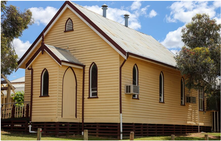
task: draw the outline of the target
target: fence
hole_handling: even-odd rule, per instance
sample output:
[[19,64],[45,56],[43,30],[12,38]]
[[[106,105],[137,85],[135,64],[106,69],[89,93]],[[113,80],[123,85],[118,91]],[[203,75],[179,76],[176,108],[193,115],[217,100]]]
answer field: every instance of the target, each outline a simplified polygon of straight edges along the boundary
[[28,115],[30,114],[29,110],[30,112],[30,108],[29,103],[31,102],[25,102],[23,103],[10,103],[2,104],[1,107],[2,105],[1,110],[1,119],[17,118],[31,117]]

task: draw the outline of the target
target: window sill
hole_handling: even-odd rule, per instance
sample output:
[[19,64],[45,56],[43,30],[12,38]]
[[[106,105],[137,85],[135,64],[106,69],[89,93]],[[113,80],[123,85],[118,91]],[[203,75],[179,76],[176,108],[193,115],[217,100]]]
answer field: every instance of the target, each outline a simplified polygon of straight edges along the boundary
[[88,99],[91,99],[98,98],[100,97],[88,97]]
[[139,96],[138,98],[133,98],[131,99],[139,100]]
[[38,96],[41,97],[49,97],[49,95],[47,96]]
[[159,103],[164,103],[162,104],[166,103],[164,101],[162,102],[159,101]]
[[181,104],[181,106],[185,106],[185,104]]
[[73,29],[71,30],[66,30],[63,32],[75,31]]

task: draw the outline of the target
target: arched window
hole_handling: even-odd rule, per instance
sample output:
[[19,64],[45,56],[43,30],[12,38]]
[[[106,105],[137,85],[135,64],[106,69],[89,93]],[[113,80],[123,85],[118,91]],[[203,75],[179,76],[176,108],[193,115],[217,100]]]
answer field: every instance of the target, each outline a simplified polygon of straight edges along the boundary
[[[133,85],[138,86],[138,68],[136,64],[135,64],[133,68]],[[135,98],[135,99],[139,97],[137,96],[139,95],[135,94],[131,97],[134,98]]]
[[183,77],[181,80],[181,105],[185,105],[185,83]]
[[159,102],[162,102],[163,104],[164,100],[164,77],[163,72],[161,72],[159,78]]
[[98,72],[97,74],[98,69],[97,71],[97,65],[95,63],[91,63],[93,64],[90,66],[90,87],[89,92],[90,90],[89,95],[89,97],[97,97],[97,82],[98,76],[97,78],[98,74],[97,76]]
[[71,19],[69,18],[68,18],[65,25],[65,31],[73,31],[73,23]]
[[49,86],[49,75],[47,69],[45,69],[42,71],[41,80],[41,96],[47,96],[50,94],[48,93],[49,91],[48,92]]

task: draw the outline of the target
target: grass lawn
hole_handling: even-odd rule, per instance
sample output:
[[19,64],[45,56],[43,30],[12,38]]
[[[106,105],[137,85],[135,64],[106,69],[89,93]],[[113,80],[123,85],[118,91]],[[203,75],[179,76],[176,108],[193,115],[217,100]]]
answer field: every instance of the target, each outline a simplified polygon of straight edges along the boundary
[[[15,133],[11,133],[2,131],[1,134],[1,140],[35,140],[37,139],[37,135],[35,134],[31,134]],[[64,136],[60,137],[46,136],[42,136],[41,140],[83,140],[83,137],[79,135],[75,135],[77,136]],[[176,136],[175,140],[204,140],[204,137],[205,133],[195,133],[191,134],[188,134],[188,136]],[[135,140],[169,140],[172,138],[169,136],[157,136],[153,137],[135,137]],[[207,133],[209,137],[210,140],[220,140],[221,135],[219,134],[221,133]],[[99,137],[89,136],[89,140],[115,140],[112,138],[103,138]],[[128,140],[130,139],[126,139],[124,140]]]

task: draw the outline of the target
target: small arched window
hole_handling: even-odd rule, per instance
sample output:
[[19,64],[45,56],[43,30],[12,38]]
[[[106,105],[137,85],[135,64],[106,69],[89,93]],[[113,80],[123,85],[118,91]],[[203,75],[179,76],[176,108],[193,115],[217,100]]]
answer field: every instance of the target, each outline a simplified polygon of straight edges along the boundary
[[65,32],[68,31],[73,31],[73,23],[71,19],[69,18],[68,18],[65,25]]
[[183,77],[181,80],[181,105],[185,105],[185,83]]
[[[135,64],[133,68],[133,85],[138,86],[138,68],[136,64]],[[134,98],[135,98],[135,99],[139,97],[137,96],[139,95],[135,94],[131,97]]]
[[41,96],[47,96],[50,94],[48,93],[49,91],[48,92],[49,86],[49,74],[47,70],[48,69],[44,69],[42,72],[41,79]]
[[97,65],[94,63],[93,62],[90,68],[90,88],[89,97],[97,97],[97,78],[98,80],[97,76],[98,77],[97,73],[98,75],[97,71],[98,73]]
[[159,102],[163,103],[164,101],[164,77],[163,72],[161,72],[159,78]]

